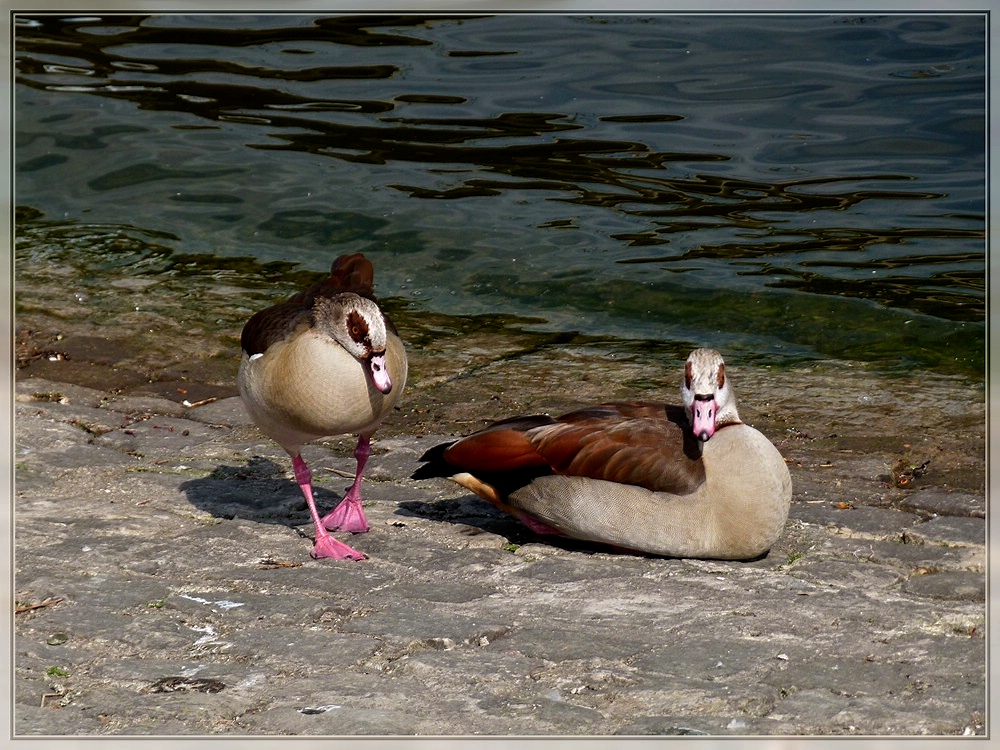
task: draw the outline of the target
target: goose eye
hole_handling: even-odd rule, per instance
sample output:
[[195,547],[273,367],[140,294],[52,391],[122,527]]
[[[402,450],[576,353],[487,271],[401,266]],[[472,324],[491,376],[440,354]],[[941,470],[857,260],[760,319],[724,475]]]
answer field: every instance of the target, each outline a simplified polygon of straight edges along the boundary
[[358,343],[362,343],[368,338],[369,332],[367,323],[362,316],[355,311],[353,311],[348,315],[346,329],[351,339]]

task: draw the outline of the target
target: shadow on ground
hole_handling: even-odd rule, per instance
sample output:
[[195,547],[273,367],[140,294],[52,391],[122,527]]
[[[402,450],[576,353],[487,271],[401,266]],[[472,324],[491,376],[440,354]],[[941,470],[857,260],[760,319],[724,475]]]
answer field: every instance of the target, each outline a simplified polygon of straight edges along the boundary
[[472,494],[461,498],[436,500],[431,502],[421,501],[400,501],[396,514],[469,527],[479,533],[490,533],[506,538],[509,544],[517,547],[532,543],[548,545],[559,549],[589,554],[600,552],[648,556],[641,553],[634,553],[593,542],[573,539],[552,534],[537,534],[512,517]]
[[[241,519],[296,528],[310,524],[311,520],[303,495],[295,482],[286,477],[286,468],[269,459],[254,456],[245,466],[231,465],[218,465],[208,476],[183,482],[180,486],[192,506],[215,517],[228,520]],[[319,513],[323,515],[337,505],[343,496],[315,484],[313,490]]]

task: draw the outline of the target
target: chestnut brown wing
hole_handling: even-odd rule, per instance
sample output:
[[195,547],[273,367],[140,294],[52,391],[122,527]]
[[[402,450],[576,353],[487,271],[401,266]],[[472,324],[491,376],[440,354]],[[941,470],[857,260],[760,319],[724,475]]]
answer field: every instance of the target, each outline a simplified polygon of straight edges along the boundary
[[552,418],[544,415],[518,417],[494,423],[479,431],[446,446],[440,456],[447,464],[453,474],[458,471],[493,474],[516,471],[527,468],[548,468],[548,462],[538,452],[528,436],[531,429],[555,423]]
[[567,414],[550,424],[533,428],[525,435],[538,453],[557,474],[607,480],[682,495],[691,493],[705,480],[705,473],[698,442],[686,427],[686,417],[681,407],[645,402],[607,404]]
[[[555,421],[550,417],[542,415],[516,418],[495,423],[458,441],[436,445],[425,452],[421,457],[423,464],[410,476],[414,479],[426,479],[434,477],[452,477],[481,497],[495,503],[539,476],[551,473],[551,468],[526,437],[528,429]],[[472,482],[456,479],[463,474],[476,477]]]
[[646,402],[632,402],[599,406],[572,412],[556,419],[545,416],[520,417],[499,422],[449,445],[438,446],[423,457],[429,464],[414,474],[414,478],[471,473],[508,493],[540,474],[554,473],[613,481],[681,495],[690,493],[705,480],[704,468],[700,456],[700,445],[685,427],[686,419],[682,408]]

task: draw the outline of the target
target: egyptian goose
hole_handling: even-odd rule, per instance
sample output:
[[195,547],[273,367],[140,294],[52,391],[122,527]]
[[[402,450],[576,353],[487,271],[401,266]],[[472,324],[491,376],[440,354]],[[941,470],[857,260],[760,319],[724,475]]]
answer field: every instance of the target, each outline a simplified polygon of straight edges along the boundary
[[[291,455],[295,478],[304,496],[315,527],[315,545],[311,553],[314,558],[363,559],[364,555],[332,537],[327,529],[359,533],[369,530],[361,502],[362,473],[370,453],[370,438],[399,399],[407,377],[407,360],[403,345],[390,319],[381,311],[373,295],[373,266],[362,254],[340,256],[332,264],[330,275],[286,301],[255,313],[247,322],[240,335],[243,354],[238,379],[240,394],[253,421]],[[354,482],[339,505],[321,519],[312,494],[311,473],[300,453],[302,444],[321,437],[351,433],[360,436],[354,453],[357,463]]]
[[646,402],[611,403],[575,411],[556,419],[546,416],[519,417],[498,422],[457,441],[436,446],[425,453],[413,478],[447,477],[518,518],[537,533],[557,534],[610,545],[621,549],[665,556],[743,560],[763,556],[780,535],[788,514],[792,481],[781,454],[760,432],[741,422],[721,354],[711,349],[697,349],[687,358],[681,387],[683,406]]

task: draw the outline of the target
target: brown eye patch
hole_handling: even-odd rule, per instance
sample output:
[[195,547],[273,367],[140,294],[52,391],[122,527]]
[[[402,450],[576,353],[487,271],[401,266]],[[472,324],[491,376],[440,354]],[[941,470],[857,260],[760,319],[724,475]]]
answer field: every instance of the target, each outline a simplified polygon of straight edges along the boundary
[[692,384],[693,374],[693,367],[692,362],[688,361],[685,366],[685,382],[687,387],[690,388]]
[[358,343],[365,343],[368,338],[369,334],[368,324],[362,315],[356,311],[351,311],[347,317],[347,330],[352,340]]
[[725,382],[725,368],[724,364],[720,364],[718,369],[717,376],[717,387],[722,388]]

